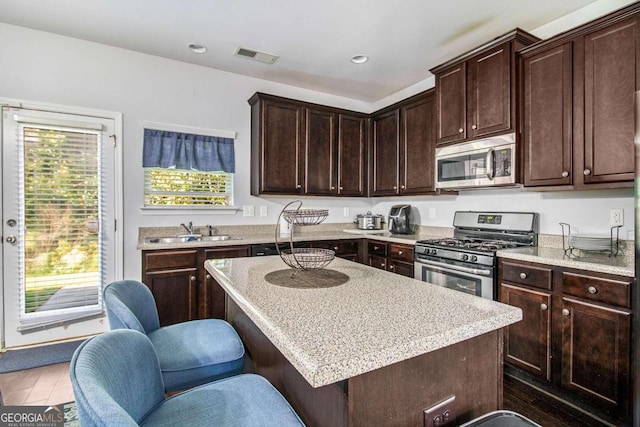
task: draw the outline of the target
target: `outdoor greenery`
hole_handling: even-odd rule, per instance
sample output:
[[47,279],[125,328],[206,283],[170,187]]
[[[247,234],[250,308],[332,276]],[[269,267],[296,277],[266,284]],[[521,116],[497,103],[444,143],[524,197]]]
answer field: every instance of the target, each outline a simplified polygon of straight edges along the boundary
[[205,172],[155,168],[145,168],[145,205],[150,206],[175,205],[231,205],[230,175],[224,172]]
[[24,191],[26,236],[25,241],[26,277],[66,274],[99,270],[99,259],[97,225],[98,211],[98,143],[96,134],[35,128],[24,128]]

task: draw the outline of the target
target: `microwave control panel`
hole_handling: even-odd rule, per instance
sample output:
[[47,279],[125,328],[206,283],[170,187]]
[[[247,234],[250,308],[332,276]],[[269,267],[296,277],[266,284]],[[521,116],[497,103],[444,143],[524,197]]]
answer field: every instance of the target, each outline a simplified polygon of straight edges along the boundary
[[494,177],[511,176],[511,148],[506,149],[496,150],[494,153],[494,162],[495,168]]

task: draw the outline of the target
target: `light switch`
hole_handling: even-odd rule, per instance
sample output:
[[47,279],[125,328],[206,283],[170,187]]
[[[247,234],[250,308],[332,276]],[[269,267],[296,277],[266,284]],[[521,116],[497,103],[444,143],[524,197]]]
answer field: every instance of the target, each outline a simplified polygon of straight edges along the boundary
[[267,206],[263,205],[259,207],[260,217],[266,217],[268,215],[268,211]]

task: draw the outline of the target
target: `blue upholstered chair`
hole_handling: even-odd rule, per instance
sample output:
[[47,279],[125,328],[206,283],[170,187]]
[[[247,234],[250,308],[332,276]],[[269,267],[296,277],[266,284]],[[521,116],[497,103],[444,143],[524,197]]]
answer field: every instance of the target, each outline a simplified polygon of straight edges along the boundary
[[103,294],[111,329],[132,329],[147,335],[156,351],[166,391],[181,390],[241,373],[244,363],[244,346],[238,335],[230,324],[221,319],[208,319],[188,321],[163,327],[159,326],[158,313],[152,293],[142,282],[130,280],[112,282],[104,290]]
[[85,341],[75,352],[70,365],[70,374],[81,426],[185,426],[239,426],[305,426],[283,396],[263,377],[252,374],[244,374],[224,379],[193,388],[165,399],[163,380],[158,359],[149,338],[134,330],[114,330]]

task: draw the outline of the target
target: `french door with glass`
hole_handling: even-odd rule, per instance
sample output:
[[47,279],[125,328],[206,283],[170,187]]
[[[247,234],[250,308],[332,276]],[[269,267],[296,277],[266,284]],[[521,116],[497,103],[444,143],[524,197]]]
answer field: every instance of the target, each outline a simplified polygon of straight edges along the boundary
[[115,151],[112,138],[115,132],[113,119],[57,113],[4,106],[2,117],[2,206],[3,325],[5,347],[9,348],[91,335],[107,329],[101,294],[102,287],[116,278],[116,257],[115,208],[116,204]]

